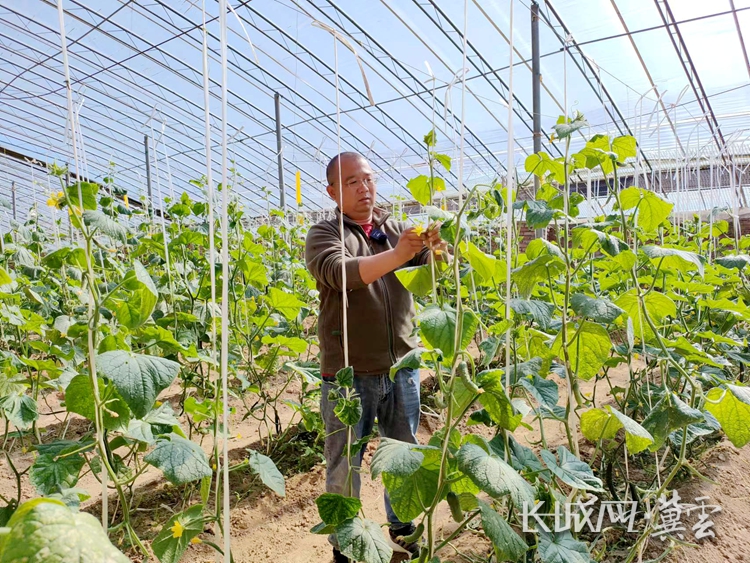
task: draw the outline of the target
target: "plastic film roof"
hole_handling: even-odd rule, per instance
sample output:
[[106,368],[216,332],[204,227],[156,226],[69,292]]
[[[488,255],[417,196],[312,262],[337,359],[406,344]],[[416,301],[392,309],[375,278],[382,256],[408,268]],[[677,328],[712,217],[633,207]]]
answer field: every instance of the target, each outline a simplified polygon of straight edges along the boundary
[[[324,189],[324,165],[338,151],[335,67],[339,72],[338,110],[341,148],[366,154],[378,174],[380,198],[409,197],[405,182],[426,169],[422,138],[435,124],[440,150],[457,159],[462,110],[465,124],[464,181],[466,185],[505,175],[507,167],[520,167],[532,148],[531,4],[525,0],[513,0],[513,107],[514,153],[507,155],[510,44],[510,0],[387,0],[360,2],[337,0],[229,0],[228,126],[237,193],[251,215],[264,215],[279,202],[274,94],[279,93],[286,204],[295,209],[295,172],[301,172],[303,210],[315,210],[331,206]],[[750,68],[743,38],[750,37],[750,0],[540,0],[542,150],[559,156],[561,147],[549,141],[549,130],[564,109],[583,112],[591,125],[576,141],[593,132],[636,135],[640,144],[639,163],[645,174],[663,166],[698,166],[704,160],[731,167],[732,158],[746,155],[750,120]],[[203,199],[200,186],[189,183],[205,174],[204,111],[202,80],[203,0],[63,0],[72,86],[82,155],[79,176],[99,181],[109,175],[137,201],[146,198],[146,144],[148,148],[154,205],[184,191]],[[36,204],[40,215],[48,213],[46,198],[57,187],[32,160],[72,164],[57,2],[48,0],[0,0],[0,149],[0,198],[8,202],[15,184],[18,221]],[[220,76],[218,2],[206,1],[214,178],[220,178]],[[334,28],[355,47],[376,104],[370,105],[356,57],[315,22]],[[457,188],[457,162],[445,178],[449,190]],[[7,223],[13,210],[0,206],[0,221]],[[465,8],[467,35],[465,67],[463,36]],[[462,103],[462,65],[465,70],[465,98]]]

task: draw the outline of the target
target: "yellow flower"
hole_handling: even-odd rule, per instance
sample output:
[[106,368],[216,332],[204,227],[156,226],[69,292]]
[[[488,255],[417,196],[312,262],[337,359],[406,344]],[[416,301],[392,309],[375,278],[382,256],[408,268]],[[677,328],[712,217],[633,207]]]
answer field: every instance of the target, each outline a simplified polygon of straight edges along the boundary
[[193,537],[192,539],[191,537],[190,543],[195,545],[203,543],[201,539],[197,537]]
[[129,209],[129,200],[127,195],[124,195],[123,198],[123,202],[126,209]]
[[162,406],[163,403],[162,402],[157,400],[156,402],[155,400],[155,407],[157,407],[157,408],[161,406]]
[[421,224],[417,224],[414,228],[414,232],[419,236],[420,236],[425,233],[425,228],[423,224],[419,223]]
[[183,535],[184,529],[183,525],[181,524],[179,520],[176,520],[174,524],[170,529],[173,532],[172,535],[173,538],[179,538]]
[[236,436],[236,439],[242,439],[242,436],[239,432]]
[[55,208],[59,210],[64,202],[64,194],[61,190],[60,192],[51,194],[47,201],[47,206]]

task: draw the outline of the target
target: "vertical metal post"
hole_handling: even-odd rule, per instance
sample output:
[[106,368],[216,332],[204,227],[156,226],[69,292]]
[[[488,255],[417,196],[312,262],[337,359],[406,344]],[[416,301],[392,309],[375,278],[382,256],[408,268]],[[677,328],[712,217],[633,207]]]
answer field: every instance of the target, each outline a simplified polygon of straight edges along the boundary
[[13,220],[17,222],[17,211],[16,190],[15,181],[12,181],[11,184],[12,209]]
[[152,195],[151,172],[149,149],[149,140],[148,135],[144,135],[145,163],[146,161],[146,181],[147,185],[148,207],[148,211],[149,215],[152,215],[153,211]]
[[276,126],[277,148],[278,176],[279,190],[279,206],[284,212],[286,208],[285,201],[285,195],[283,173],[282,135],[281,119],[280,112],[280,96],[278,92],[274,94]]
[[[534,0],[531,5],[531,30],[532,52],[532,101],[533,123],[533,150],[535,154],[541,151],[541,91],[540,51],[539,32],[539,4]],[[540,187],[540,180],[538,176],[534,175],[534,198]],[[535,233],[536,238],[545,238],[546,233],[544,229],[537,229]]]

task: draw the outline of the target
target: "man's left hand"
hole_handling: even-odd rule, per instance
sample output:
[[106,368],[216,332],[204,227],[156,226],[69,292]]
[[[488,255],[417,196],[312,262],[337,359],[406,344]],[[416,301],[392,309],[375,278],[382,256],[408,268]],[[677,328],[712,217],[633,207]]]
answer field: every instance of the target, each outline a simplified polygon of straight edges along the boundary
[[426,246],[432,250],[432,252],[438,259],[448,261],[448,246],[446,241],[441,239],[440,232],[441,223],[436,223],[430,227],[427,231],[421,234]]

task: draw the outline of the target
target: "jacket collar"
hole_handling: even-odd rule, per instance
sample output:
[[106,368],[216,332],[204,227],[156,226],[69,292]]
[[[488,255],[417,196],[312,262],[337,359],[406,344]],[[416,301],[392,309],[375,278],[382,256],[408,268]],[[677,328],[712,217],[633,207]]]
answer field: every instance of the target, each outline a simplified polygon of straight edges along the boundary
[[[390,217],[391,213],[379,207],[375,207],[373,210],[373,216],[372,221],[374,226],[380,228],[386,220]],[[344,213],[344,223],[352,227],[360,225],[346,215]],[[340,210],[337,206],[335,210],[337,218],[341,214]]]

